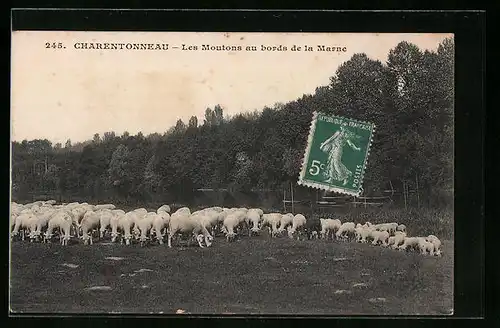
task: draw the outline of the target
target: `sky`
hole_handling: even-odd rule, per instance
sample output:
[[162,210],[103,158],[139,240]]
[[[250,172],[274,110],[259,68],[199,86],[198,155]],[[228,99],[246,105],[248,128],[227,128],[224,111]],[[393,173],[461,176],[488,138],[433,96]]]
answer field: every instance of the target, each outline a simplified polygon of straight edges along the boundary
[[[16,31],[12,33],[11,82],[11,138],[16,141],[37,139],[46,139],[64,144],[70,138],[73,143],[90,139],[97,133],[113,131],[120,136],[125,130],[134,135],[140,131],[145,135],[156,132],[164,133],[180,118],[186,123],[194,114],[202,124],[206,108],[220,104],[224,109],[224,114],[232,115],[248,111],[261,110],[278,102],[285,103],[314,92],[318,86],[327,85],[339,65],[348,60],[356,53],[364,52],[370,58],[385,62],[389,51],[402,41],[414,43],[421,49],[435,51],[441,41],[453,34],[325,33],[247,33],[97,32],[37,31]],[[169,43],[169,50],[77,50],[73,45],[83,43]],[[241,45],[244,51],[202,51],[201,44],[218,45]],[[346,52],[318,52],[317,45],[346,48]],[[261,44],[268,46],[287,46],[287,51],[261,51]],[[198,50],[183,50],[171,48],[182,44],[198,46]],[[64,49],[45,48],[46,43],[61,42]],[[245,51],[245,46],[257,45],[258,51]],[[301,51],[289,51],[293,45],[301,46]],[[315,51],[303,51],[305,45],[311,45]]]

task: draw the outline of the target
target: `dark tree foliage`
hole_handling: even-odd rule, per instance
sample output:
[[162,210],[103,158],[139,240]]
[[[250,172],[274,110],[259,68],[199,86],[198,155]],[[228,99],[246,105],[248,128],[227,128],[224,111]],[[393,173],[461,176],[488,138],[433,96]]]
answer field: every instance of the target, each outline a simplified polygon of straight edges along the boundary
[[113,132],[106,132],[102,137],[96,133],[92,140],[75,143],[68,139],[63,146],[59,143],[53,145],[47,140],[12,142],[12,175],[14,199],[27,199],[32,193],[58,195],[63,198],[70,195],[89,200],[140,202],[149,201],[168,202],[191,202],[196,188],[226,188],[235,192],[248,192],[258,189],[278,189],[297,180],[301,165],[313,111],[345,116],[375,123],[376,128],[363,188],[367,193],[376,194],[387,188],[389,183],[414,183],[418,179],[422,200],[439,207],[441,197],[453,189],[453,151],[454,47],[453,40],[445,39],[436,52],[422,51],[413,44],[402,42],[389,52],[387,63],[373,60],[361,53],[344,62],[331,77],[329,85],[318,86],[315,93],[284,104],[278,103],[259,112],[237,114],[230,118],[225,117],[221,105],[206,109],[203,124],[199,124],[196,116],[191,117],[187,125],[180,119],[171,127],[165,127],[166,133],[132,136],[126,131],[120,137]]

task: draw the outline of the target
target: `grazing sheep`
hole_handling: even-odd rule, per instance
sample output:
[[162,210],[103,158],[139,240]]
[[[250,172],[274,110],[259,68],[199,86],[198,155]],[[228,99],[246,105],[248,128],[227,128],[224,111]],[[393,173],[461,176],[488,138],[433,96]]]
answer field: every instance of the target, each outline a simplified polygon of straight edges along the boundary
[[282,234],[286,229],[287,227],[292,225],[293,223],[294,214],[288,213],[283,215],[282,216],[280,220],[280,224],[278,228],[278,234]]
[[[196,217],[192,218],[190,215],[174,214],[170,218],[170,225],[168,233],[168,247],[172,247],[171,242],[173,236],[178,232],[183,233],[191,233],[196,239],[200,247],[204,247],[201,242],[203,237],[208,248],[211,244],[213,238],[208,231]],[[199,236],[201,233],[202,237]]]
[[278,232],[277,228],[280,223],[282,217],[282,213],[270,213],[268,214],[263,214],[262,219],[263,219],[261,227],[262,229],[264,226],[268,226],[271,237],[275,237]]
[[259,224],[261,220],[261,217],[263,214],[262,210],[258,209],[250,209],[246,214],[246,221],[249,228],[248,230],[249,234],[250,237],[252,233],[257,233],[260,231]]
[[420,253],[420,254],[424,255],[428,254],[432,256],[434,255],[434,244],[426,239],[427,238],[419,238],[418,246]]
[[71,216],[68,212],[64,211],[59,211],[53,216],[49,220],[47,229],[45,235],[44,242],[50,242],[51,238],[52,238],[54,229],[59,228],[60,230],[60,238],[62,246],[67,244],[71,237],[70,232],[71,227],[73,220]]
[[393,246],[391,247],[395,249],[398,247],[402,244],[407,236],[406,232],[396,231],[395,235],[392,237],[393,239],[392,245],[391,243],[388,244]]
[[335,234],[337,238],[349,239],[350,236],[355,236],[355,224],[352,222],[347,222],[342,224]]
[[374,230],[370,233],[373,238],[372,244],[374,245],[378,245],[379,241],[382,245],[383,246],[387,246],[388,244],[388,240],[390,236],[390,235],[388,231],[380,231]]
[[163,229],[168,228],[170,220],[170,216],[168,213],[163,211],[159,211],[156,216],[153,217],[153,228],[156,234],[156,238],[161,246],[163,243],[163,238],[164,234],[162,233]]
[[383,224],[378,224],[374,226],[376,230],[381,231],[386,231],[391,235],[393,235],[395,233],[398,226],[398,224],[396,223],[381,223]]
[[111,218],[114,216],[112,212],[108,210],[103,210],[105,211],[101,211],[98,213],[100,220],[100,227],[99,229],[100,233],[99,235],[101,239],[104,238],[104,235],[107,228],[110,227]]
[[400,250],[408,250],[408,248],[413,249],[419,248],[418,247],[420,238],[423,238],[421,237],[405,237],[402,245],[397,248]]
[[[148,238],[147,236],[150,231],[153,227],[153,222],[157,216],[161,218],[157,213],[153,212],[148,212],[150,213],[147,213],[139,219],[136,220],[136,227],[139,231],[140,232],[140,236],[139,238],[141,247],[145,245],[144,244]],[[161,229],[160,232],[161,234]]]
[[338,219],[320,219],[321,229],[321,230],[320,234],[322,239],[329,239],[329,236],[332,240],[335,233],[339,230],[342,225],[341,221]]
[[399,224],[397,227],[396,231],[399,232],[397,231],[402,232],[406,232],[406,226],[403,224]]
[[297,240],[300,240],[300,236],[301,236],[305,233],[305,229],[307,221],[304,215],[300,214],[296,214],[293,218],[292,225],[293,226],[289,227],[288,234],[289,238],[293,239],[294,234],[297,234]]
[[21,236],[21,238],[24,242],[26,231],[30,225],[30,221],[36,215],[32,212],[25,212],[16,217],[15,225],[13,230],[11,234],[11,237],[17,236],[20,232]]
[[90,241],[90,245],[94,244],[93,243],[93,230],[98,228],[100,224],[100,215],[97,213],[93,211],[87,211],[84,216],[80,224],[81,230],[82,230],[82,234],[81,238],[83,239],[85,245],[87,245]]
[[122,237],[121,242],[122,244],[124,239],[126,245],[130,245],[132,237],[131,230],[134,223],[135,213],[129,212],[128,212],[118,220],[118,228],[120,228],[123,232],[123,239]]
[[441,245],[441,241],[437,237],[433,235],[430,235],[425,239],[430,242],[434,245],[434,254],[437,256],[441,256],[441,248],[440,250]]
[[225,228],[227,241],[230,241],[234,239],[236,235],[235,231],[237,226],[241,223],[241,218],[238,214],[238,212],[234,212],[228,215],[227,215],[223,223],[223,227]]

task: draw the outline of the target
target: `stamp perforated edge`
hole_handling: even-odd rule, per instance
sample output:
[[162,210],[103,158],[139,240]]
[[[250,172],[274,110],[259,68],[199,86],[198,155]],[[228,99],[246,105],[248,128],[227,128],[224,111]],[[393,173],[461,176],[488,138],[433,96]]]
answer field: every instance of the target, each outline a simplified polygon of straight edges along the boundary
[[[301,170],[299,174],[298,185],[306,186],[317,189],[329,191],[356,197],[360,196],[364,179],[367,164],[373,139],[374,132],[376,127],[375,124],[354,119],[333,115],[329,115],[314,111],[310,126],[306,149],[303,157]],[[320,183],[304,180],[305,173],[314,135],[319,114],[326,116],[349,120],[354,122],[366,124],[371,126],[369,142],[367,146],[363,168],[360,180],[360,185],[357,192],[351,190],[335,187],[328,186]]]

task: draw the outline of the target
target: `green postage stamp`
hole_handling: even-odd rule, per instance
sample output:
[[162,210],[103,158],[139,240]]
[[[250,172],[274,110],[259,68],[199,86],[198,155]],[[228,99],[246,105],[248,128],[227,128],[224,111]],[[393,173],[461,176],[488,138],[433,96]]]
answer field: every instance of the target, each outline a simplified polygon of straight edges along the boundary
[[314,112],[298,184],[306,186],[359,197],[362,191],[362,185],[373,134],[376,126],[372,123],[357,121],[357,120]]

